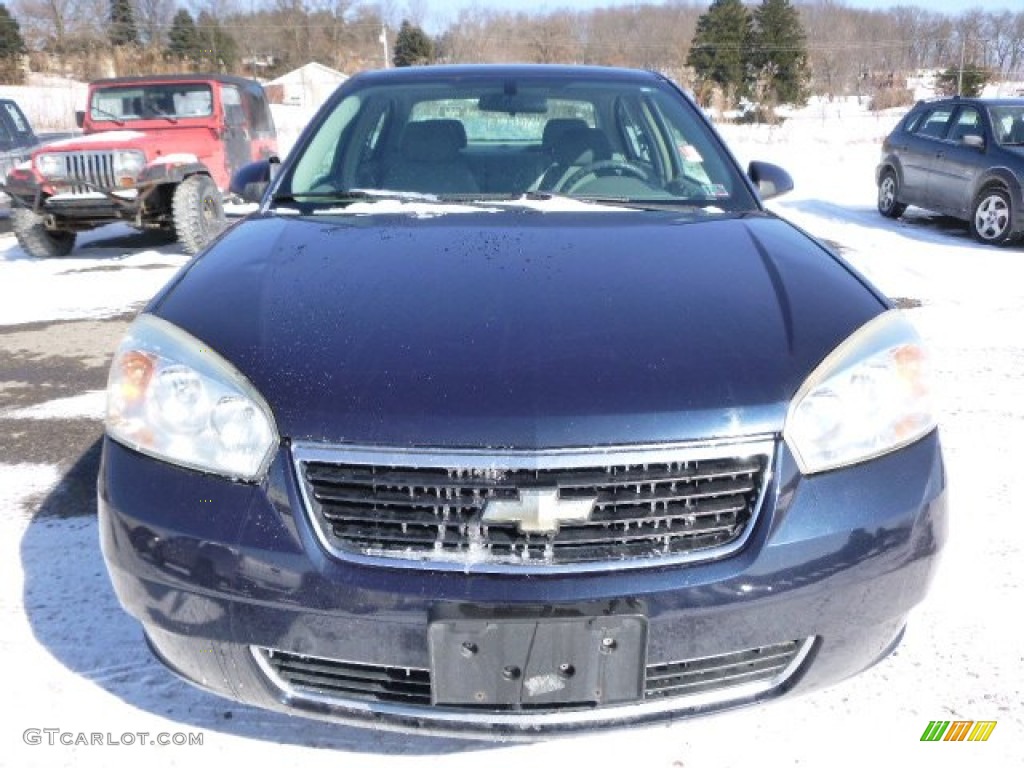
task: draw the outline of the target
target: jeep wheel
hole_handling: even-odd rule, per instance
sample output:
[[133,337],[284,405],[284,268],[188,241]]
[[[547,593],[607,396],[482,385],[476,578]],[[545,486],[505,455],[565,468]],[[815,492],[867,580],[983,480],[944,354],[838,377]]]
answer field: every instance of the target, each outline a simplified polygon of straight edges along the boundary
[[172,204],[174,225],[179,240],[188,254],[196,254],[217,234],[222,230],[226,222],[221,195],[211,178],[204,175],[195,175],[184,180],[175,190]]
[[13,207],[11,211],[11,226],[18,243],[30,256],[41,259],[67,256],[72,251],[77,233],[69,231],[53,231],[45,228],[42,216],[26,208]]
[[1010,199],[1007,193],[999,187],[988,187],[980,192],[975,200],[970,221],[971,234],[979,241],[986,244],[999,245],[1005,244],[1009,240],[1011,218]]
[[878,187],[877,207],[880,213],[887,218],[898,218],[903,214],[907,206],[897,200],[899,189],[899,183],[894,170],[888,169],[881,176]]

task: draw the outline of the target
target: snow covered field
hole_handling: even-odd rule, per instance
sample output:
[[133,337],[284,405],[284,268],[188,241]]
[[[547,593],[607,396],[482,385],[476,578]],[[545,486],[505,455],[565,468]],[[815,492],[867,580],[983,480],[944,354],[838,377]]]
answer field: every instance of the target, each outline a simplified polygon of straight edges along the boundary
[[[951,535],[940,573],[926,602],[913,615],[903,644],[894,656],[866,673],[829,690],[756,708],[661,727],[520,745],[488,745],[354,730],[250,709],[207,695],[177,680],[149,656],[136,624],[121,612],[108,586],[92,517],[30,519],[53,491],[66,467],[19,461],[0,465],[0,638],[8,694],[0,737],[0,765],[199,765],[412,766],[613,765],[666,768],[779,766],[1024,765],[1024,649],[1018,630],[1024,575],[1024,407],[1024,246],[997,250],[973,244],[963,226],[913,211],[895,223],[875,213],[873,174],[880,141],[897,117],[871,115],[848,103],[811,106],[779,128],[727,126],[723,132],[739,158],[777,161],[792,172],[798,188],[770,207],[836,247],[890,297],[901,299],[932,347],[937,378],[937,400],[950,477]],[[50,320],[116,316],[137,307],[187,261],[175,246],[152,245],[115,227],[88,235],[70,259],[42,262],[27,260],[10,235],[0,236],[0,326],[10,327]],[[87,392],[0,415],[14,424],[29,419],[97,419],[97,396]],[[930,720],[998,720],[987,743],[920,743],[919,738]],[[125,742],[123,735],[147,732],[146,745],[62,745],[42,731],[39,744],[26,743],[25,730],[49,728],[73,735],[97,733]],[[161,732],[203,735],[202,746],[148,746]]]

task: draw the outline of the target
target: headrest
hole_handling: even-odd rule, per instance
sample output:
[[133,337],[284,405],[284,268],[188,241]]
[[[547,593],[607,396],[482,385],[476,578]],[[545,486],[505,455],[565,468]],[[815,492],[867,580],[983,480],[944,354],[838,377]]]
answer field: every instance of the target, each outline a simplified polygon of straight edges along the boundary
[[403,133],[401,143],[402,154],[408,159],[424,162],[438,162],[449,161],[458,156],[460,150],[466,146],[467,140],[465,129],[461,121],[449,119],[438,119],[413,122],[407,124]]
[[601,130],[590,128],[575,128],[567,131],[558,140],[554,148],[554,160],[560,164],[566,166],[575,165],[584,165],[609,159],[612,155],[610,142]]
[[545,124],[543,132],[542,145],[545,150],[551,150],[556,146],[559,139],[566,133],[571,130],[584,129],[588,127],[585,121],[580,118],[553,118],[548,120]]

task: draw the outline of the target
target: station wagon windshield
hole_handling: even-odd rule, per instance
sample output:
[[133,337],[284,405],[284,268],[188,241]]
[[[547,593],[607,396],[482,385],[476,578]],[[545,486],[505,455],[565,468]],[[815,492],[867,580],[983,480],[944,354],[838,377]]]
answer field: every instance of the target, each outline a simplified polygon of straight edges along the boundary
[[705,124],[697,109],[667,84],[637,84],[608,79],[555,80],[524,77],[510,79],[474,78],[351,87],[320,120],[274,198],[327,205],[365,196],[366,191],[435,196],[439,199],[479,200],[512,199],[526,195],[694,206],[710,210],[742,210],[756,206],[733,162]]

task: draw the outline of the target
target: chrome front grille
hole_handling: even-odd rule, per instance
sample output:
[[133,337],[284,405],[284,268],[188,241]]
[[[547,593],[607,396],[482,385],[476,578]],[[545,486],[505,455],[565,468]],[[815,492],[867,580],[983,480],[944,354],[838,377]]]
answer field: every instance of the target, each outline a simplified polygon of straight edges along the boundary
[[116,181],[114,171],[114,153],[105,151],[82,151],[62,154],[65,168],[65,175],[71,185],[71,191],[77,194],[93,191],[97,188],[110,190],[116,187]]
[[[643,702],[667,699],[700,699],[706,702],[726,702],[764,693],[779,687],[796,672],[807,655],[813,639],[807,638],[700,658],[646,665]],[[254,648],[253,652],[262,669],[278,687],[291,693],[326,699],[353,700],[423,707],[432,707],[431,674],[430,669],[357,663],[316,657],[263,648]]]
[[[685,446],[559,453],[451,454],[429,451],[385,455],[374,449],[324,449],[311,446],[296,447],[297,465],[309,511],[325,546],[339,556],[461,567],[614,567],[661,564],[666,560],[715,558],[739,549],[751,529],[766,482],[772,447],[771,441],[694,448]],[[583,509],[584,519],[573,519],[572,509]]]

